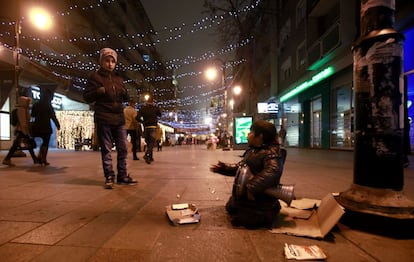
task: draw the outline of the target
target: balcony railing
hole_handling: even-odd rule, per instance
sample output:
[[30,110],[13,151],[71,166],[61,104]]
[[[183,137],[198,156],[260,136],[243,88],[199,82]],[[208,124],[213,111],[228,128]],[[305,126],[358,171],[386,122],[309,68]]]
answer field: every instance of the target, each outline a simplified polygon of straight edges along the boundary
[[333,25],[312,45],[310,47],[308,50],[308,62],[310,66],[331,52],[340,45],[339,22],[338,22]]

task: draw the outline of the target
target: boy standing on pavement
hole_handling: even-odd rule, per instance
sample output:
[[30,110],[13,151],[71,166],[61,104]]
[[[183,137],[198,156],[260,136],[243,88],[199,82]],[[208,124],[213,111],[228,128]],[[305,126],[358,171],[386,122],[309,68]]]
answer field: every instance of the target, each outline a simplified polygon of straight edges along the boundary
[[143,122],[144,128],[144,138],[147,145],[146,151],[144,157],[144,159],[148,165],[153,161],[154,161],[153,156],[153,149],[155,145],[156,141],[156,133],[158,121],[158,117],[162,116],[159,108],[154,104],[152,95],[150,96],[145,104],[139,111],[137,117],[137,122]]
[[100,144],[102,163],[105,179],[105,189],[112,189],[115,178],[115,173],[113,168],[111,152],[114,143],[115,143],[117,154],[117,184],[135,184],[138,182],[131,178],[127,172],[127,167],[126,163],[127,155],[127,140],[125,126],[125,120],[123,112],[123,103],[128,101],[128,95],[123,83],[123,78],[114,72],[117,61],[117,54],[112,48],[103,48],[100,52],[100,67],[97,71],[93,73],[89,79],[83,95],[86,102],[90,103],[94,103],[94,116],[96,124],[98,140]]

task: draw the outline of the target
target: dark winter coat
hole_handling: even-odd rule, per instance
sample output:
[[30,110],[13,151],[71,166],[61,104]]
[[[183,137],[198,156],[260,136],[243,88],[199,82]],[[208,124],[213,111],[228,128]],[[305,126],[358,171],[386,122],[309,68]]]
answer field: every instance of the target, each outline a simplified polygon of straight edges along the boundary
[[283,169],[284,157],[280,150],[279,145],[273,144],[248,149],[245,153],[242,161],[238,165],[247,164],[253,176],[246,184],[248,191],[253,194],[254,199],[250,199],[246,196],[237,199],[235,195],[232,195],[226,204],[226,209],[231,217],[231,223],[236,226],[244,226],[248,228],[253,228],[264,227],[271,228],[275,218],[281,207],[277,199],[264,193],[267,188],[275,187],[279,184]]
[[[94,103],[94,107],[95,115],[94,113],[95,121],[99,124],[120,125],[124,125],[125,121],[123,111],[124,106],[123,103],[128,101],[128,96],[127,91],[124,85],[122,77],[113,72],[109,72],[101,67],[99,70],[93,73],[89,79],[83,94],[85,101],[89,103]],[[99,87],[105,87],[105,93],[96,92]]]
[[53,132],[50,120],[52,120],[58,129],[60,129],[60,123],[56,117],[55,112],[53,108],[49,99],[43,99],[42,96],[39,101],[32,106],[31,115],[34,119],[31,129],[32,135],[36,137],[41,137],[44,135],[49,135]]
[[159,108],[152,103],[146,103],[139,111],[137,115],[137,119],[138,121],[143,123],[145,128],[146,127],[156,127],[158,122],[158,117],[162,116],[161,115],[161,112]]
[[242,162],[247,164],[249,166],[251,173],[255,176],[247,182],[246,186],[249,191],[254,194],[255,198],[257,202],[266,204],[268,203],[272,203],[276,200],[274,198],[263,193],[266,189],[272,187],[276,187],[280,183],[280,179],[283,171],[283,158],[281,154],[279,149],[279,145],[273,144],[269,145],[264,145],[260,147],[256,148],[251,148],[246,151],[243,158]]

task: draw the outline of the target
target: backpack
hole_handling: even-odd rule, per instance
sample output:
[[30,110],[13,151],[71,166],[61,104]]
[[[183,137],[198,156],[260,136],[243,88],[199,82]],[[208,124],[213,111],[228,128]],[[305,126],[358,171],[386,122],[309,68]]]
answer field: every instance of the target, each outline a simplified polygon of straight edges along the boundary
[[12,126],[17,126],[17,125],[19,122],[17,111],[17,108],[16,108],[12,110],[11,115],[11,122]]

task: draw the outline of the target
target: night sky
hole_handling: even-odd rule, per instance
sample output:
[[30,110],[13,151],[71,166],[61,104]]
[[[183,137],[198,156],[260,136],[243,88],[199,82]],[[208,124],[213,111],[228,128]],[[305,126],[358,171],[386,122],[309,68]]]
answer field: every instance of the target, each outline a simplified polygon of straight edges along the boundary
[[[193,24],[199,22],[209,14],[203,12],[203,0],[175,0],[171,1],[159,0],[141,0],[142,3],[153,26],[156,31],[161,32],[160,38],[164,39],[171,35],[169,32],[162,31],[165,26],[169,28],[183,26],[182,37],[177,40],[163,41],[157,46],[157,50],[161,53],[164,61],[179,58],[185,58],[189,56],[200,57],[207,52],[215,52],[221,48],[218,42],[218,37],[214,30],[214,27],[192,33]],[[191,76],[183,77],[178,79],[180,92],[177,95],[186,96],[206,92],[205,86],[201,87],[201,85],[209,84],[204,75],[199,74],[212,64],[211,60],[205,60],[181,67],[174,73],[177,75],[192,72],[198,73],[198,76]],[[205,105],[195,104],[192,108],[196,109],[205,107]]]

